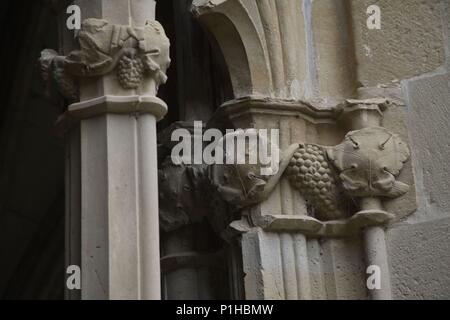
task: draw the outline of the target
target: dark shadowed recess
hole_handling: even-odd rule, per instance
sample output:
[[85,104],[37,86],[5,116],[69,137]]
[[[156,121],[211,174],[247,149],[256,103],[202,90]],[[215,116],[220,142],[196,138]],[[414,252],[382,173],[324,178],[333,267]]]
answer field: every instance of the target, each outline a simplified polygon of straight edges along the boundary
[[46,47],[56,48],[58,43],[56,19],[45,1],[8,0],[0,3],[0,36],[2,43],[0,71],[1,77],[0,94],[1,98],[0,111],[0,297],[6,299],[63,299],[64,269],[64,150],[62,141],[55,136],[53,128],[58,112],[57,108],[49,103],[44,96],[36,62],[41,50]]

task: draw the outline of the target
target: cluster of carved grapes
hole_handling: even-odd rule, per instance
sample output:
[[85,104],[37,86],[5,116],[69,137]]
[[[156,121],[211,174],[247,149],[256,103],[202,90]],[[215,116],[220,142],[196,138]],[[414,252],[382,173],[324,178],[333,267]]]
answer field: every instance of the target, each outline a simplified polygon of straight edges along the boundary
[[144,64],[140,57],[131,54],[127,55],[123,55],[118,63],[117,72],[118,80],[121,85],[126,89],[135,89],[139,87],[143,79],[144,75]]
[[321,220],[329,220],[341,217],[341,213],[338,206],[336,185],[333,172],[327,160],[324,150],[319,146],[307,144],[309,145],[301,145],[299,149],[294,154],[287,169],[286,173],[293,187],[300,191],[303,196],[312,204],[315,210],[314,215]]

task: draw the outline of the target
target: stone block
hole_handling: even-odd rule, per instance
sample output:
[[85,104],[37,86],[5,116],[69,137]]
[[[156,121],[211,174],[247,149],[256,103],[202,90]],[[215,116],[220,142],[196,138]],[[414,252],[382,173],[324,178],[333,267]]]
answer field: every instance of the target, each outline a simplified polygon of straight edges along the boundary
[[443,38],[442,0],[416,0],[400,1],[380,0],[375,3],[381,8],[381,30],[367,28],[367,8],[375,2],[371,0],[351,0],[353,30],[355,37],[355,49],[358,66],[358,80],[365,86],[372,86],[382,83],[386,84],[399,79],[408,78],[429,72],[444,64],[445,58],[445,50]]
[[417,190],[419,197],[419,205],[423,210],[417,212],[414,216],[425,220],[432,216],[449,216],[445,213],[450,212],[450,190],[448,186],[450,174],[445,165],[450,157],[450,141],[448,137],[450,117],[450,73],[445,73],[420,77],[406,82],[403,87],[407,98],[409,130],[412,142],[411,146],[415,171]]
[[448,299],[450,296],[450,270],[448,266],[450,265],[450,218],[446,218],[412,225],[400,225],[390,228],[387,232],[388,247],[393,295],[393,299]]

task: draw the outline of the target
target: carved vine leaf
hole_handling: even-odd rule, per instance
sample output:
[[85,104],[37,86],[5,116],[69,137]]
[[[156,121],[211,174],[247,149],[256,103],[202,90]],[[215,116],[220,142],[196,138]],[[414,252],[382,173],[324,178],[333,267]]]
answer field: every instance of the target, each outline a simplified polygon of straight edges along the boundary
[[[163,170],[174,172],[173,177],[160,182],[163,189],[166,182],[178,186],[167,191],[175,197],[167,200],[164,196],[161,200],[162,208],[176,206],[182,220],[187,216],[195,217],[199,207],[205,216],[214,215],[217,222],[222,218],[221,226],[226,225],[227,210],[222,209],[228,206],[232,213],[244,208],[252,206],[266,200],[279,182],[283,174],[288,178],[292,186],[302,194],[311,206],[314,217],[323,221],[336,220],[349,218],[354,208],[353,198],[376,197],[399,197],[408,191],[409,186],[395,179],[410,156],[409,148],[398,136],[381,127],[371,127],[348,133],[342,143],[334,147],[327,147],[310,144],[294,144],[284,151],[279,163],[279,171],[273,176],[262,176],[258,174],[261,168],[261,164],[217,164],[185,167],[184,172],[170,166]],[[180,187],[187,182],[188,188]]]
[[314,215],[319,219],[324,221],[344,218],[348,215],[346,208],[352,206],[351,198],[374,197],[384,197],[395,198],[403,195],[409,190],[409,186],[402,182],[396,180],[404,164],[410,157],[409,147],[395,134],[382,127],[371,127],[348,133],[342,143],[334,147],[326,147],[310,144],[300,145],[292,157],[285,173],[293,187],[298,190],[313,207]]
[[394,198],[405,194],[409,189],[408,185],[398,181],[396,179],[404,164],[410,158],[410,153],[406,144],[401,140],[399,136],[382,127],[371,127],[348,133],[342,143],[335,147],[329,148],[327,154],[330,159],[339,172],[339,176],[346,193],[351,196],[360,197],[387,197]]
[[170,43],[161,25],[155,21],[148,21],[144,27],[134,28],[124,25],[115,25],[101,19],[86,19],[82,24],[81,30],[78,34],[78,41],[80,49],[72,52],[67,56],[59,56],[55,51],[46,49],[41,54],[40,60],[43,72],[44,80],[57,83],[56,88],[65,98],[72,98],[75,90],[75,78],[96,77],[108,74],[116,69],[117,79],[121,86],[126,89],[135,89],[141,86],[144,79],[149,76],[154,79],[156,87],[167,81],[166,71],[170,64],[169,49]]

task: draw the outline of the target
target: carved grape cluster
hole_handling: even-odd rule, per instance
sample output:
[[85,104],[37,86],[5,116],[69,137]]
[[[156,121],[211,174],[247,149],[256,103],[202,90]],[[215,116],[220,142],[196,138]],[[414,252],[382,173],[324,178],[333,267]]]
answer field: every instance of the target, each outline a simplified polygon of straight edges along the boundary
[[117,73],[119,83],[126,89],[135,89],[139,87],[143,79],[144,69],[144,65],[139,57],[130,57],[126,55],[123,55],[120,60],[118,64]]
[[305,198],[312,204],[315,210],[315,214],[319,219],[328,220],[337,218],[341,215],[336,196],[336,186],[332,171],[326,158],[325,152],[320,147],[313,145],[301,145],[299,149],[294,153],[286,172],[292,186],[300,191]]

